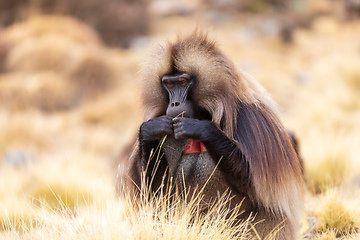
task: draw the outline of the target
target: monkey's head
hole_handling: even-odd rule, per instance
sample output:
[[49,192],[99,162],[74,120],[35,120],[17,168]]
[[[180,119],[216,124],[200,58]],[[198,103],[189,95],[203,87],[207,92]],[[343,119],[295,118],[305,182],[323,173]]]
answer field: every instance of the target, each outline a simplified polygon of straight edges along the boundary
[[161,83],[165,90],[167,91],[169,100],[168,105],[166,111],[166,115],[174,117],[178,116],[182,116],[192,118],[194,117],[194,107],[191,100],[189,96],[189,92],[194,84],[194,79],[190,76],[184,72],[183,74],[179,73],[179,74],[166,75],[161,79]]
[[234,127],[236,123],[236,112],[239,107],[238,103],[253,103],[258,101],[256,94],[261,91],[253,90],[258,86],[253,86],[251,81],[247,81],[246,77],[240,72],[237,69],[232,62],[217,46],[215,42],[208,39],[207,35],[197,30],[187,36],[157,47],[145,61],[141,72],[142,90],[142,96],[145,113],[145,121],[166,114],[172,116],[176,116],[183,113],[187,117],[198,118],[199,113],[205,114],[207,118],[224,131],[228,137],[232,138]]

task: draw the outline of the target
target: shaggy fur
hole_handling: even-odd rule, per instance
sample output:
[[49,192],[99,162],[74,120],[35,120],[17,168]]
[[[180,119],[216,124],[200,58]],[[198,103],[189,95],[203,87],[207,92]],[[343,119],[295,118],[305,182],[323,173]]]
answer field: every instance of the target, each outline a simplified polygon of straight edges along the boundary
[[[249,211],[255,211],[258,215],[258,219],[264,218],[265,222],[258,225],[257,230],[265,232],[264,236],[273,229],[274,223],[286,222],[280,233],[280,239],[293,239],[298,231],[299,227],[298,221],[302,210],[303,180],[300,165],[287,133],[277,117],[276,105],[265,90],[254,79],[237,69],[231,61],[217,46],[215,42],[208,39],[207,35],[199,31],[195,32],[174,42],[158,46],[144,63],[141,73],[143,94],[142,98],[145,111],[145,121],[165,114],[168,103],[168,98],[160,83],[160,79],[165,75],[176,71],[188,74],[195,77],[196,83],[193,88],[191,96],[196,105],[210,113],[212,122],[225,133],[228,138],[235,142],[244,155],[249,167],[249,179],[246,179],[247,185],[239,183],[239,187],[249,186],[247,190],[242,188],[241,192],[245,192],[257,209],[245,209]],[[139,145],[137,144],[130,161],[130,165],[136,165],[135,161],[140,161]],[[140,178],[133,167],[129,175],[133,178]],[[237,166],[236,160],[229,169]],[[244,161],[238,158],[237,162]],[[273,221],[272,225],[266,222]]]

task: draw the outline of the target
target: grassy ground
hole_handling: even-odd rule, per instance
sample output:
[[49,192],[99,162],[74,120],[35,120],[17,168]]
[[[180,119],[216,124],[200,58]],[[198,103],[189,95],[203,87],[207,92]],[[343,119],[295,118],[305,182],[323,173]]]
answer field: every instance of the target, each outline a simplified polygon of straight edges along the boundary
[[293,44],[283,44],[276,36],[264,33],[258,26],[251,25],[251,18],[231,17],[215,24],[206,18],[195,18],[180,16],[152,19],[150,38],[142,39],[146,45],[130,50],[109,49],[102,44],[97,35],[87,26],[72,19],[61,17],[34,17],[26,22],[1,30],[0,45],[7,54],[4,60],[4,69],[0,74],[0,238],[9,239],[229,239],[238,233],[245,240],[249,223],[244,223],[241,229],[235,229],[222,217],[227,214],[220,206],[214,207],[215,215],[191,217],[196,210],[196,202],[179,209],[180,201],[174,205],[156,200],[144,205],[137,205],[117,198],[114,190],[115,160],[119,154],[134,138],[142,117],[136,74],[147,47],[156,39],[173,38],[176,33],[185,31],[196,22],[208,28],[211,36],[217,39],[222,47],[239,66],[257,78],[280,104],[283,123],[299,137],[301,155],[304,161],[307,186],[305,209],[302,225],[302,235],[308,239],[360,239],[360,37],[360,21],[341,22],[331,17],[317,19],[310,30],[296,30]]

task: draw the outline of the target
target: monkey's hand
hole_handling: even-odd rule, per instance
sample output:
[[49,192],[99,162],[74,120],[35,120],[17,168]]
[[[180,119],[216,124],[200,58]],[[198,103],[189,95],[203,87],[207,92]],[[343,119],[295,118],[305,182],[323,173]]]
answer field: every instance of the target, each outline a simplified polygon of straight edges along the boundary
[[174,132],[175,138],[190,138],[202,142],[205,146],[208,152],[213,159],[217,161],[221,159],[220,166],[229,176],[232,176],[236,179],[245,179],[240,183],[245,185],[240,187],[245,189],[248,185],[249,173],[249,164],[239,147],[231,140],[213,123],[207,120],[201,120],[183,117],[177,117],[173,119],[174,125]]
[[173,133],[173,124],[172,117],[164,115],[159,117],[155,118],[143,123],[140,128],[140,133],[144,141],[149,141],[158,140],[162,138],[163,136],[168,135]]
[[207,129],[213,125],[210,121],[206,120],[200,120],[191,118],[181,117],[177,117],[173,119],[174,125],[174,130],[175,138],[177,139],[186,138],[190,138],[195,140],[202,141],[203,139],[204,134],[202,133],[206,132],[206,128]]

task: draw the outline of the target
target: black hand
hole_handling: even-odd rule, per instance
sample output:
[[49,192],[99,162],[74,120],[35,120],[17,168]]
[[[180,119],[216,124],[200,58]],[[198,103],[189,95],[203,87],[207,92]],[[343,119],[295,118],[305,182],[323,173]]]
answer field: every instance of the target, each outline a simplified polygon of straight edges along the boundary
[[150,141],[157,140],[161,139],[163,136],[168,135],[173,133],[173,124],[172,117],[164,115],[150,120],[142,124],[140,128],[140,133],[142,137],[142,140],[146,141]]
[[210,124],[211,126],[211,122],[206,120],[200,120],[191,118],[181,117],[177,117],[173,119],[174,125],[174,131],[175,137],[176,139],[185,138],[190,138],[201,141],[203,137],[203,133],[205,132],[207,127],[209,127]]
[[[245,161],[245,157],[242,152],[235,143],[228,138],[222,131],[211,122],[207,120],[201,120],[181,117],[173,118],[174,124],[174,130],[175,138],[191,138],[198,141],[201,141],[205,146],[212,158],[217,161],[221,159],[220,166],[224,171],[237,179],[238,179],[240,175],[243,179],[247,179],[249,166],[247,161]],[[244,182],[244,184],[248,184],[248,182]]]

